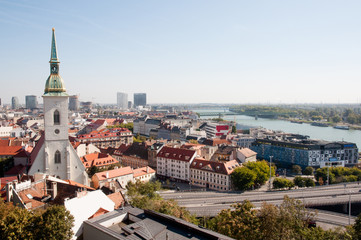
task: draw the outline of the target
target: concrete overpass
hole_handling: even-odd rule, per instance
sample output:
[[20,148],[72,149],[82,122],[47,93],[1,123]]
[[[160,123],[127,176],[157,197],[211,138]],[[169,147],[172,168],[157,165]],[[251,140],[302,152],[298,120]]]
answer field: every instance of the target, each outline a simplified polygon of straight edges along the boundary
[[[361,203],[361,192],[359,192],[361,186],[356,183],[352,184],[350,182],[347,186],[343,185],[334,185],[285,191],[252,191],[241,193],[235,193],[213,192],[209,191],[205,192],[175,192],[161,193],[162,197],[166,199],[176,199],[180,206],[186,207],[190,212],[199,216],[214,216],[224,209],[232,208],[231,205],[246,200],[246,199],[250,201],[257,207],[261,207],[263,202],[271,203],[275,205],[280,205],[283,201],[284,196],[287,195],[292,198],[298,199],[302,201],[306,207],[312,207],[342,204],[346,207],[345,212],[348,212],[347,207],[350,200],[353,203]],[[338,225],[344,226],[348,224],[348,217],[337,217],[344,220],[338,220]],[[326,214],[318,217],[324,222],[332,223],[333,219],[327,219]],[[325,219],[321,217],[325,215]]]

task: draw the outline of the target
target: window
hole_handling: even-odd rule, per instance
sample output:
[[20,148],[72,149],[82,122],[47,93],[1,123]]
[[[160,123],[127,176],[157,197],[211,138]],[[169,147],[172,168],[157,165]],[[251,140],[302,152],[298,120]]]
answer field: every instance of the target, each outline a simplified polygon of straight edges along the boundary
[[61,163],[61,153],[57,150],[55,153],[54,160],[55,158],[55,163]]
[[60,125],[60,114],[58,110],[55,110],[54,113],[54,125]]

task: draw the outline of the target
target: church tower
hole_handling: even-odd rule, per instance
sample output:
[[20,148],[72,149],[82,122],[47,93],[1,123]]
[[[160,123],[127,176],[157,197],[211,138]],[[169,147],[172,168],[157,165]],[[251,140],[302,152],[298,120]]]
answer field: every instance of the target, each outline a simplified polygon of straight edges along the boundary
[[83,184],[88,185],[88,178],[83,164],[69,141],[68,132],[68,100],[69,96],[66,92],[65,86],[63,80],[59,74],[59,65],[60,63],[58,59],[54,27],[52,33],[51,55],[50,62],[50,75],[46,82],[43,96],[44,108],[44,139],[37,144],[42,144],[42,145],[31,166],[29,173],[31,175],[37,172],[41,172],[58,177],[65,180],[69,179]]

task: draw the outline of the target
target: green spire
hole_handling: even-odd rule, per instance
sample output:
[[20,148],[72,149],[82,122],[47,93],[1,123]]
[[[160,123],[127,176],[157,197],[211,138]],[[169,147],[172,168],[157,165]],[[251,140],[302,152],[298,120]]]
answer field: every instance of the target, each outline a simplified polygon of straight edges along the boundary
[[51,56],[50,63],[59,63],[59,60],[57,54],[56,41],[55,34],[55,30],[56,29],[52,28],[52,39],[51,52]]
[[50,68],[50,75],[47,80],[46,83],[45,87],[44,96],[69,96],[67,95],[63,80],[59,74],[59,64],[60,62],[58,58],[57,53],[55,34],[55,30],[53,27],[52,32],[52,40],[51,49]]

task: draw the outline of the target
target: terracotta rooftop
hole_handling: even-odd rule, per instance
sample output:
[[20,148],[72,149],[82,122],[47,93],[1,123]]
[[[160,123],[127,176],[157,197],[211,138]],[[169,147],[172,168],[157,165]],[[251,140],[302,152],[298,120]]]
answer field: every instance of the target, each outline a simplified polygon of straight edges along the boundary
[[[100,181],[105,179],[114,178],[130,174],[133,174],[133,171],[131,167],[127,166],[127,167],[120,168],[112,170],[96,173],[94,174],[99,180]],[[106,175],[108,172],[108,178]]]
[[118,161],[114,159],[114,158],[107,154],[96,152],[94,153],[88,154],[81,157],[81,160],[86,168],[89,168],[93,166],[97,166],[97,167],[109,165],[113,164],[118,163]]
[[239,165],[237,161],[236,160],[232,160],[225,163],[223,162],[219,162],[211,161],[200,159],[195,159],[192,163],[190,167],[191,169],[195,169],[223,174],[227,175],[231,174],[236,167],[239,167]]
[[[138,168],[133,170],[134,176],[135,177],[136,177],[142,176],[150,173],[154,173],[157,172],[153,169],[149,167],[143,167],[142,168]],[[148,173],[147,172],[147,168],[148,168]]]
[[45,182],[43,181],[40,182],[35,184],[31,187],[22,191],[19,191],[18,194],[24,203],[25,204],[31,203],[31,207],[32,209],[40,207],[44,205],[45,205],[45,203],[41,201],[47,194],[45,192]]
[[91,219],[104,214],[110,212],[108,210],[101,208],[99,208],[93,215],[88,218],[89,219]]
[[[18,154],[22,151],[25,151],[22,148],[22,146],[0,146],[0,156],[14,156]],[[25,156],[26,158],[26,155]]]
[[257,153],[248,148],[243,148],[239,150],[246,158],[251,157],[257,155]]
[[5,176],[15,176],[20,175],[26,172],[26,167],[21,164],[19,165],[17,165],[11,168],[11,169],[4,173]]
[[178,148],[166,147],[165,145],[160,151],[157,156],[158,157],[166,158],[171,159],[189,162],[196,153],[196,151],[186,149]]
[[124,205],[125,202],[123,197],[121,193],[119,192],[115,192],[117,193],[113,193],[109,195],[106,196],[111,199],[115,204],[115,209],[117,209],[123,205]]
[[229,145],[233,144],[231,142],[225,139],[215,138],[213,139],[206,139],[203,143],[203,144],[211,146],[216,146],[221,144],[225,144]]
[[72,180],[64,180],[70,185],[78,187],[85,188],[89,190],[97,190],[93,188],[79,183]]

